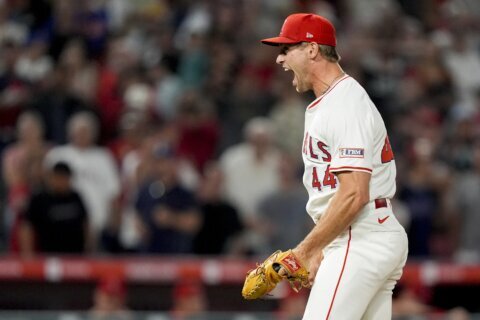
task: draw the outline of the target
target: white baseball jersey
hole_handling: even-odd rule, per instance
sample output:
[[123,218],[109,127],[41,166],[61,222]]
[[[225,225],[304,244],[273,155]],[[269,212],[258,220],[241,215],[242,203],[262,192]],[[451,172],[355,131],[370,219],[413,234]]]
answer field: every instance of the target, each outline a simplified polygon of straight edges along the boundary
[[370,199],[387,198],[393,198],[396,188],[395,184],[396,168],[394,159],[383,120],[380,114],[366,92],[357,81],[346,74],[333,84],[327,91],[312,102],[306,109],[304,138],[302,151],[305,168],[303,181],[309,195],[309,200],[306,207],[308,213],[316,222],[326,209],[332,197],[338,189],[339,185],[338,178],[332,173],[342,171],[361,171],[371,173],[370,190]]
[[370,188],[370,202],[360,212],[356,220],[330,244],[323,249],[323,259],[315,277],[305,311],[303,320],[316,320],[320,319],[379,320],[391,319],[392,290],[400,277],[407,257],[408,243],[406,233],[395,217],[390,203],[378,208],[373,200],[381,198],[393,198],[395,191],[396,166],[384,123],[378,111],[363,88],[351,77],[346,75],[333,84],[327,92],[312,102],[306,110],[304,143],[302,152],[305,165],[304,183],[309,195],[307,210],[316,223],[328,206],[331,199],[339,187],[339,181],[333,173],[343,171],[359,171],[371,173]]

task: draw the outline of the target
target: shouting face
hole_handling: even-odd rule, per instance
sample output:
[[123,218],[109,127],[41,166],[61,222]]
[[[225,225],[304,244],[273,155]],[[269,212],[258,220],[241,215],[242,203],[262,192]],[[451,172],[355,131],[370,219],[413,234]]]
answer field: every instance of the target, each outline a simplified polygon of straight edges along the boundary
[[284,44],[280,46],[280,51],[275,62],[283,67],[285,71],[289,71],[293,72],[293,77],[292,84],[296,89],[296,91],[300,93],[305,92],[312,89],[308,73],[308,67],[309,59],[306,48],[308,44],[304,43],[299,43],[295,44]]

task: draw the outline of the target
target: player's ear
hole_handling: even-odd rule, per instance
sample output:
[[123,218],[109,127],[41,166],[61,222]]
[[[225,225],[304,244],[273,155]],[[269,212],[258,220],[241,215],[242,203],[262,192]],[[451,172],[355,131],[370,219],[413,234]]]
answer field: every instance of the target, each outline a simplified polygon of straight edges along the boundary
[[314,42],[310,42],[309,44],[308,42],[308,54],[311,59],[315,59],[320,52],[320,48],[318,44]]

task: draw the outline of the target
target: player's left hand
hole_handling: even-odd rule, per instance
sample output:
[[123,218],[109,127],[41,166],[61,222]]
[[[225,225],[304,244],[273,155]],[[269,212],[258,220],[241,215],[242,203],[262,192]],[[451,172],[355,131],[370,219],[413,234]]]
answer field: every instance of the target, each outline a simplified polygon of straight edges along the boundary
[[283,252],[278,250],[256,268],[248,272],[242,291],[242,294],[245,299],[250,300],[260,298],[264,296],[274,289],[279,282],[283,280],[288,280],[293,290],[297,291],[304,287],[308,287],[308,275],[307,266],[300,261],[290,250]]

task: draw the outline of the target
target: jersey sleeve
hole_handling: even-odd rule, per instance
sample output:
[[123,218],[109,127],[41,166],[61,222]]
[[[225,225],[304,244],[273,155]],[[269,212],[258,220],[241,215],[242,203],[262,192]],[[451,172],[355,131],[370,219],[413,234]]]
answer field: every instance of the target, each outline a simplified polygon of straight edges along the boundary
[[343,109],[343,112],[339,112],[334,115],[329,123],[332,145],[332,159],[330,167],[330,172],[352,171],[358,171],[372,173],[373,167],[374,139],[373,135],[374,127],[374,119],[368,104],[360,99],[358,102],[353,101]]

